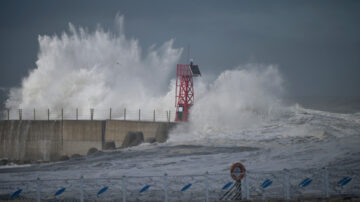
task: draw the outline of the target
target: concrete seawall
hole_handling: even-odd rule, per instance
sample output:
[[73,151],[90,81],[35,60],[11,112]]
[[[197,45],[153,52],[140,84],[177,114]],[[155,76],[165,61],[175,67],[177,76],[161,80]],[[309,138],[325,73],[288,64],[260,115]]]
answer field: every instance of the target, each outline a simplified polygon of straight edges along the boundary
[[156,138],[161,141],[166,137],[170,129],[175,126],[175,123],[159,122],[132,121],[114,120],[94,121],[87,120],[41,121],[34,121],[26,120],[22,121],[16,120],[2,120],[0,123],[0,159],[5,158],[12,161],[20,161],[24,162],[41,160],[42,161],[52,161],[57,160],[64,155],[70,156],[76,154],[85,155],[91,147],[99,150],[103,149],[105,142],[114,141],[117,148],[120,147],[126,135],[130,131],[142,131],[145,139],[150,138]]

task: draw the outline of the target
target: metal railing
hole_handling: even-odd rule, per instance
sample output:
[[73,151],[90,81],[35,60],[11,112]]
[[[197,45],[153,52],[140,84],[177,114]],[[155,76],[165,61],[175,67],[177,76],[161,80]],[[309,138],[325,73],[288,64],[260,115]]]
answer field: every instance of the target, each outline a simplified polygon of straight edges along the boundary
[[168,110],[153,110],[131,109],[123,108],[125,109],[114,109],[111,108],[107,109],[91,109],[87,110],[77,109],[56,109],[52,110],[48,109],[23,109],[13,110],[7,109],[0,113],[0,120],[123,120],[144,121],[173,122],[175,118],[175,114],[174,111]]
[[[218,201],[231,187],[234,183],[229,174],[210,174],[207,172],[202,175],[178,175],[170,176],[166,174],[159,176],[126,176],[116,177],[94,178],[84,176],[74,179],[52,179],[40,178],[28,180],[0,181],[0,196],[6,196],[10,199],[20,198],[25,199],[47,200],[114,201],[166,201],[176,201],[180,200],[195,201]],[[301,170],[269,172],[254,172],[248,171],[242,181],[242,189],[241,194],[243,199],[285,199],[285,200],[318,198],[341,197],[345,196],[360,197],[360,170],[351,170],[325,169],[317,170]]]

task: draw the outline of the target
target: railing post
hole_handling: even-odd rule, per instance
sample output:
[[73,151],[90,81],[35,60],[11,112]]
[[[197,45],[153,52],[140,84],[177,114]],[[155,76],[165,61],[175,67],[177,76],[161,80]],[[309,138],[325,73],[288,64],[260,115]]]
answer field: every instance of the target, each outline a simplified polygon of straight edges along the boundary
[[7,112],[7,120],[10,120],[10,109],[8,107]]
[[78,108],[76,108],[76,120],[78,120]]
[[328,170],[326,166],[324,169],[324,178],[323,183],[324,181],[324,187],[325,197],[328,198],[329,198],[329,185],[328,174]]
[[169,110],[169,117],[168,122],[170,122],[171,116],[171,110]]
[[50,109],[48,109],[47,112],[48,122],[50,119]]
[[33,110],[33,119],[36,120],[36,116],[35,107]]
[[110,108],[109,116],[109,120],[113,119],[112,118],[112,108]]
[[167,173],[165,173],[164,176],[164,202],[168,202],[168,192],[167,177]]
[[286,200],[290,200],[290,189],[289,174],[287,170],[284,170],[283,182],[284,190],[284,199]]
[[21,122],[22,118],[22,109],[19,109],[19,119]]
[[40,190],[40,178],[38,177],[36,181],[37,189],[37,202],[40,202],[41,201]]
[[166,121],[170,120],[169,119],[169,114],[167,110],[166,112]]
[[141,110],[139,108],[139,122],[141,119]]
[[83,175],[81,175],[80,180],[80,202],[84,202],[84,198],[83,183],[84,183],[83,180],[83,178],[84,180]]
[[123,176],[122,179],[122,196],[123,202],[126,202],[126,176]]
[[155,122],[155,109],[153,112],[153,122]]
[[90,110],[90,119],[93,120],[94,110],[92,107]]
[[63,108],[61,108],[61,119],[63,122],[63,114],[64,116],[63,112]]
[[124,108],[124,120],[126,120],[126,108]]
[[204,201],[209,202],[209,176],[207,175],[209,175],[208,171],[206,171],[205,176],[205,183],[206,191],[205,198],[206,200]]

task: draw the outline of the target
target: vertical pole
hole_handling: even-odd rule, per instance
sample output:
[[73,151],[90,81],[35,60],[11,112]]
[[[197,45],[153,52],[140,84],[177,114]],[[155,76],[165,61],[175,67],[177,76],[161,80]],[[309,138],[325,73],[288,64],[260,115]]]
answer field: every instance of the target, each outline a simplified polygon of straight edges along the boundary
[[48,122],[50,119],[50,109],[48,109],[47,112]]
[[61,110],[61,119],[63,122],[63,107]]
[[285,169],[283,178],[284,194],[284,199],[286,200],[290,200],[290,187],[289,178],[289,174]]
[[36,116],[35,107],[33,110],[33,119],[36,120]]
[[76,120],[78,120],[78,108],[76,108]]
[[171,116],[171,110],[169,110],[169,117],[168,122],[170,122]]
[[248,181],[247,171],[245,171],[245,180],[244,178],[245,182],[245,192],[246,200],[250,200],[249,192]]
[[167,177],[167,173],[165,173],[164,176],[164,202],[168,202],[168,192]]
[[112,118],[112,108],[110,108],[109,116],[109,120],[113,119]]
[[329,185],[328,174],[328,170],[326,166],[324,169],[324,185],[325,197],[328,198],[329,198]]
[[83,175],[81,175],[80,180],[80,202],[84,202],[84,198],[83,183],[84,183],[83,180]]
[[22,120],[22,109],[19,109],[19,120]]
[[37,202],[40,202],[41,201],[40,190],[40,178],[38,177],[36,181],[37,189]]
[[126,120],[126,108],[124,108],[124,120]]
[[92,107],[90,110],[90,119],[93,120],[94,110]]
[[141,119],[141,110],[139,108],[139,122]]
[[122,196],[123,202],[126,202],[126,176],[123,176],[122,179]]
[[153,122],[155,122],[155,109],[153,112]]
[[10,120],[10,109],[8,107],[7,112],[7,120]]
[[167,110],[166,112],[166,121],[170,120],[169,119],[169,115]]
[[209,202],[209,178],[208,180],[209,176],[207,175],[209,175],[208,171],[206,171],[205,176],[205,180],[206,192],[205,196],[206,198],[205,197],[206,200],[204,201]]

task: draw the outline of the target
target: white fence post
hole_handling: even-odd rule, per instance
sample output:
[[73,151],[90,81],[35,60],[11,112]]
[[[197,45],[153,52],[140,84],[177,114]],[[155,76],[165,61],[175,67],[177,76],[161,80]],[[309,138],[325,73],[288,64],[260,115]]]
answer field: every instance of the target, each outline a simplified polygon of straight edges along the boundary
[[80,202],[84,202],[84,196],[83,185],[84,181],[83,183],[83,177],[81,174],[80,181]]
[[40,181],[39,176],[36,181],[37,189],[37,202],[40,202],[41,201],[40,190]]
[[205,180],[206,192],[206,196],[205,194],[206,198],[206,202],[209,202],[209,178],[208,180],[209,176],[207,175],[209,175],[208,171],[206,171],[205,176]]
[[283,182],[284,190],[284,199],[286,200],[290,200],[290,189],[289,174],[287,171],[288,170],[284,170]]
[[164,201],[167,202],[168,202],[168,188],[167,185],[168,187],[167,182],[167,173],[165,173],[164,176]]
[[126,202],[126,176],[123,176],[122,179],[122,196],[123,202]]
[[324,183],[324,187],[325,197],[328,198],[329,198],[329,187],[328,174],[328,170],[326,166],[324,169],[324,177],[323,181]]

